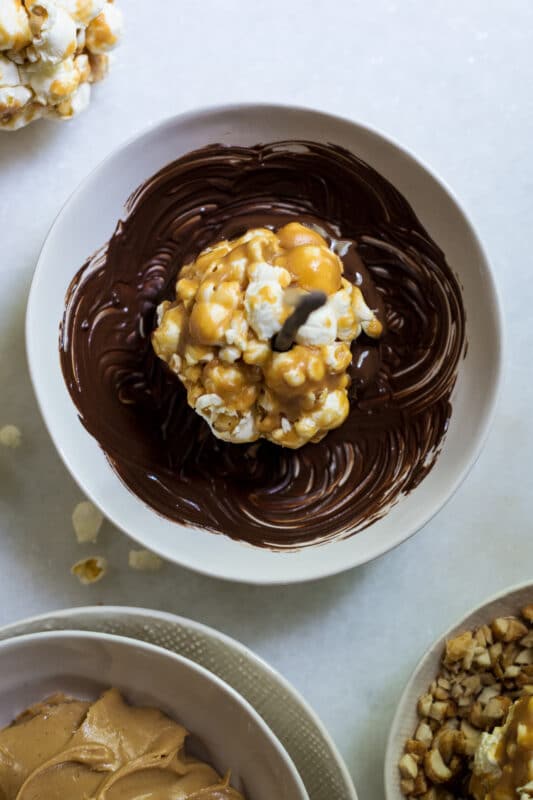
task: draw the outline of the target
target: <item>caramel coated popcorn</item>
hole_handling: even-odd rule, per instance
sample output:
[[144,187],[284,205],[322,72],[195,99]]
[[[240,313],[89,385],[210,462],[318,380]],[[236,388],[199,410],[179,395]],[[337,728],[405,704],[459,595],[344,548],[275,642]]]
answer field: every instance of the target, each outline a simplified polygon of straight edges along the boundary
[[[185,384],[189,404],[207,421],[216,437],[233,442],[250,442],[263,438],[292,449],[322,439],[328,431],[341,425],[349,413],[347,369],[351,362],[351,343],[362,331],[375,338],[381,334],[382,326],[364,300],[361,290],[343,277],[343,264],[319,233],[298,223],[290,223],[276,232],[263,228],[250,230],[240,238],[219,243],[201,253],[194,263],[183,266],[176,284],[176,301],[164,301],[158,309],[158,325],[151,338],[155,352]],[[327,302],[311,314],[295,335],[295,342],[287,352],[274,352],[271,342],[293,310],[298,298],[308,291],[325,292]]]
[[0,0],[0,130],[15,130],[43,117],[69,119],[85,109],[90,102],[91,84],[105,77],[109,62],[109,52],[117,44],[122,27],[122,14],[112,0]]

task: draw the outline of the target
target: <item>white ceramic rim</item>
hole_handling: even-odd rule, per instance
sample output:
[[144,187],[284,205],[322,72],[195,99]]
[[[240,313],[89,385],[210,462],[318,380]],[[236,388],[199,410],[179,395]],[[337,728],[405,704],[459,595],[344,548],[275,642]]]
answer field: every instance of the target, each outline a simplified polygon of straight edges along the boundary
[[[207,576],[229,581],[261,585],[275,585],[306,582],[338,574],[371,561],[403,543],[424,527],[453,496],[479,458],[494,419],[502,381],[504,342],[503,312],[491,265],[484,247],[464,208],[446,182],[408,149],[371,126],[340,115],[319,111],[313,108],[288,104],[248,103],[214,105],[187,111],[152,123],[117,147],[89,172],[67,199],[50,227],[37,262],[28,297],[25,328],[26,350],[30,376],[40,411],[53,442],[66,468],[81,490],[117,528],[134,540],[158,553],[165,559]],[[331,122],[349,125],[371,135],[381,144],[393,149],[427,173],[453,203],[479,253],[485,269],[486,283],[495,324],[496,351],[493,355],[494,387],[491,399],[487,406],[476,444],[468,460],[450,483],[446,495],[406,528],[399,525],[382,543],[374,539],[366,543],[365,553],[356,553],[334,566],[328,565],[325,569],[319,558],[311,567],[306,566],[305,574],[276,576],[271,566],[265,569],[266,574],[228,574],[214,566],[199,564],[184,551],[177,552],[159,546],[150,541],[149,536],[142,538],[130,531],[121,520],[100,506],[92,491],[83,486],[70,465],[68,456],[54,433],[44,398],[40,392],[36,369],[39,354],[31,333],[38,303],[40,268],[45,259],[48,240],[52,232],[59,224],[71,201],[84,191],[92,176],[102,169],[122,151],[137,142],[148,137],[156,129],[165,129],[186,121],[212,115],[249,112],[257,109],[274,114],[286,112],[307,113]],[[334,547],[334,542],[316,546]],[[292,553],[279,553],[283,557],[290,557]]]
[[[83,606],[52,611],[37,615],[0,627],[0,633],[6,637],[21,626],[39,624],[51,619],[68,619],[79,614],[84,615],[133,616],[145,616],[148,623],[155,618],[173,624],[178,623],[184,627],[194,630],[208,638],[217,640],[230,649],[239,653],[245,661],[254,662],[263,670],[269,673],[275,682],[279,683],[303,710],[308,718],[312,721],[329,749],[352,800],[358,800],[356,789],[347,767],[333,739],[314,710],[292,684],[267,662],[245,645],[230,636],[202,623],[168,612],[140,607],[103,605],[105,606]],[[126,638],[138,643],[144,641],[133,637],[117,636],[117,638]],[[10,641],[26,634],[17,634],[1,641]],[[80,629],[73,628],[70,632],[76,632]],[[174,652],[160,647],[170,653]]]
[[44,631],[26,634],[0,641],[0,661],[3,651],[15,647],[20,644],[27,644],[36,641],[67,639],[72,636],[80,640],[90,642],[126,643],[152,654],[183,665],[217,687],[222,692],[232,698],[237,705],[241,707],[275,749],[277,756],[284,764],[297,786],[303,800],[309,798],[305,785],[289,754],[271,729],[251,704],[232,687],[216,675],[197,663],[168,649],[137,639],[112,634],[70,629],[64,630]]
[[527,582],[514,585],[491,596],[483,602],[475,606],[454,623],[440,636],[435,639],[424,652],[402,692],[392,721],[386,747],[384,766],[384,780],[386,800],[404,800],[394,784],[394,777],[397,772],[397,751],[399,731],[406,705],[410,703],[411,695],[417,695],[427,688],[427,682],[421,682],[420,691],[416,690],[420,676],[429,660],[433,658],[436,649],[442,648],[448,639],[467,624],[470,618],[482,612],[486,608],[522,592],[533,591],[533,583]]

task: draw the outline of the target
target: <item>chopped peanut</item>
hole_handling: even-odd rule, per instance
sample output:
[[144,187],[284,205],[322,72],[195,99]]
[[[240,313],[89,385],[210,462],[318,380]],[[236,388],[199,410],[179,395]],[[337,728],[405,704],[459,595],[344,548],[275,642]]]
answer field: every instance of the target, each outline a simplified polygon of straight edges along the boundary
[[492,626],[493,633],[498,640],[508,643],[518,640],[528,633],[528,629],[520,620],[515,617],[502,617],[493,621]]

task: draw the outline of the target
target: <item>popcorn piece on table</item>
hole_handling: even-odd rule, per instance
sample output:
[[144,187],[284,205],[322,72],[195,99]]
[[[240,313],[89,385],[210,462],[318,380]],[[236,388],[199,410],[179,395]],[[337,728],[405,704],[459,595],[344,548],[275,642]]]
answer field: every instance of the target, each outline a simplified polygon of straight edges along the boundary
[[159,556],[152,552],[144,549],[139,550],[130,550],[128,562],[131,569],[141,571],[157,571],[161,569],[164,562]]
[[72,514],[72,522],[76,537],[80,544],[91,543],[96,543],[104,518],[100,511],[94,504],[89,501],[82,501],[76,505]]
[[90,84],[104,79],[109,65],[109,52],[118,42],[122,28],[122,13],[112,0],[4,0],[0,1],[0,130],[16,130],[41,117],[69,119],[83,111],[91,100]]
[[13,449],[20,447],[22,436],[20,429],[14,425],[4,425],[0,430],[0,445]]
[[[351,361],[351,344],[363,331],[374,338],[381,335],[382,325],[365,302],[361,290],[343,277],[343,264],[319,233],[298,223],[289,223],[276,232],[265,228],[251,230],[234,241],[223,241],[202,252],[196,261],[183,267],[176,283],[176,301],[162,303],[158,310],[158,325],[152,336],[154,351],[179,376],[187,391],[189,404],[207,421],[216,437],[236,443],[265,439],[295,449],[310,441],[319,441],[328,431],[342,424],[349,412],[347,369]],[[326,304],[311,313],[296,335],[294,345],[286,352],[273,352],[272,341],[294,309],[294,300],[313,290],[326,294]]]
[[107,571],[107,561],[104,557],[96,556],[78,561],[71,569],[71,573],[78,578],[83,585],[91,585],[101,580],[105,575]]

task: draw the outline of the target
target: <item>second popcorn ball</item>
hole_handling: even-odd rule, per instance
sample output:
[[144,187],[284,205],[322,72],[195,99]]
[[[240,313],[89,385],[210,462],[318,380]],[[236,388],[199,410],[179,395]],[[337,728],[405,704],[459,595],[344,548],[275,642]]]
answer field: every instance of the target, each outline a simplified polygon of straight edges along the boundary
[[[215,436],[229,442],[242,443],[264,438],[285,447],[298,448],[310,441],[319,442],[329,430],[341,426],[349,412],[348,388],[350,383],[351,343],[362,333],[375,339],[382,335],[382,325],[366,303],[360,289],[343,277],[343,263],[319,232],[294,221],[275,231],[265,228],[251,229],[238,239],[222,241],[202,252],[194,262],[184,266],[177,277],[175,301],[165,301],[158,307],[158,325],[151,338],[155,352],[185,384],[189,405],[206,420]],[[307,294],[323,292],[323,302],[295,331],[292,346],[284,352],[276,352],[275,338]]]
[[0,130],[16,130],[40,118],[69,119],[85,109],[90,101],[91,85],[105,77],[109,64],[109,51],[113,49],[119,40],[122,28],[122,14],[112,0],[0,0]]

